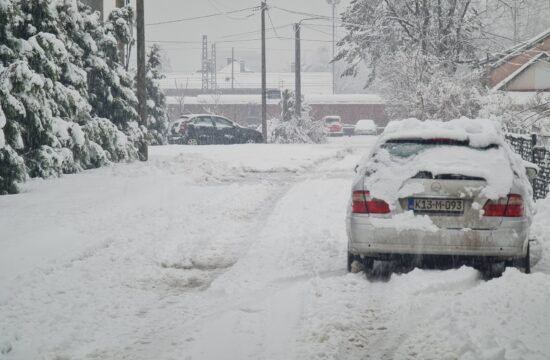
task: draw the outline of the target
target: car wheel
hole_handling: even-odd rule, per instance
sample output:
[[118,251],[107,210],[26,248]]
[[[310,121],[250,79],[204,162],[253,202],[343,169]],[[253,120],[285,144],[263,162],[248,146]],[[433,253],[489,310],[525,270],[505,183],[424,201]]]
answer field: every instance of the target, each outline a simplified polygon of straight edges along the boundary
[[197,139],[191,138],[190,137],[187,141],[187,145],[191,145],[194,146],[198,145],[198,143]]
[[498,262],[485,264],[478,268],[478,271],[480,271],[483,280],[489,280],[500,277],[504,272],[506,268],[506,264],[503,260],[502,262]]
[[249,139],[247,139],[245,143],[249,144],[253,144],[257,142],[253,139],[251,138]]

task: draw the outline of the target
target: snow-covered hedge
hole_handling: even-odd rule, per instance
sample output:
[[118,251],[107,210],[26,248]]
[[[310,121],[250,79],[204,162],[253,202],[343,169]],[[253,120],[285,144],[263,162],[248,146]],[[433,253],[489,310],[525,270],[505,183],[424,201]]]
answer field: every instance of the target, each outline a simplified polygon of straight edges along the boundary
[[[138,158],[137,146],[147,138],[147,130],[137,125],[137,101],[134,84],[134,74],[126,70],[124,60],[119,58],[117,51],[117,41],[131,42],[129,24],[120,22],[119,17],[111,16],[104,24],[100,21],[99,14],[78,1],[52,0],[1,0],[0,5],[0,194],[17,192],[17,183],[24,181],[27,177],[50,177],[105,165],[112,161],[130,161]],[[162,101],[157,101],[156,114],[161,114]],[[162,99],[162,95],[156,94],[158,99]]]
[[294,93],[289,90],[285,90],[280,104],[282,109],[280,119],[275,118],[269,121],[267,130],[268,136],[268,142],[273,143],[322,143],[326,142],[326,131],[322,122],[313,120],[310,115],[311,109],[307,103],[302,103],[301,114],[300,119],[292,113],[294,106]]

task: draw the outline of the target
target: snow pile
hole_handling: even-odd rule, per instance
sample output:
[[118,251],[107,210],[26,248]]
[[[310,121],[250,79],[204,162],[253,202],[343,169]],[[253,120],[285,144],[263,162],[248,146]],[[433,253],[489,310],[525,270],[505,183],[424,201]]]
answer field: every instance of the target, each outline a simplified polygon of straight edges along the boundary
[[537,265],[537,269],[546,273],[550,273],[550,222],[547,220],[550,219],[550,196],[545,199],[537,201],[536,206],[537,212],[534,218],[531,230],[531,237],[536,238],[537,242],[530,244],[533,246],[532,253],[535,257],[534,261],[540,261]]
[[[163,158],[170,158],[181,155],[181,158],[198,158],[211,161],[215,164],[222,164],[223,168],[230,169],[230,174],[253,173],[301,173],[317,165],[329,160],[339,161],[349,153],[349,145],[338,146],[307,144],[291,144],[283,146],[276,144],[247,144],[243,146],[234,146],[220,145],[196,147],[175,145],[155,148],[154,152]],[[353,165],[346,168],[352,172]]]
[[268,142],[273,143],[291,144],[302,143],[322,143],[326,142],[326,134],[323,125],[321,121],[314,121],[310,119],[299,119],[293,118],[287,121],[281,121],[277,119],[273,119],[269,122],[268,129]]

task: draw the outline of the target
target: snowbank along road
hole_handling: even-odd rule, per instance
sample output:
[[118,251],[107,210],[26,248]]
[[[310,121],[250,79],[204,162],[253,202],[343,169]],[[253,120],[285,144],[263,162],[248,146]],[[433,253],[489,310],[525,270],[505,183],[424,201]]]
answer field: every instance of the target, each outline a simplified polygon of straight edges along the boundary
[[20,195],[0,197],[0,359],[431,359],[550,359],[550,265],[547,235],[550,231],[550,201],[540,201],[533,231],[541,238],[543,258],[528,276],[510,268],[499,278],[484,282],[477,271],[466,267],[448,271],[416,270],[404,275],[395,275],[387,282],[368,282],[363,275],[345,273],[347,243],[344,219],[354,165],[372,147],[375,137],[339,138],[326,145],[250,145],[194,147],[172,146],[151,148],[151,161],[144,163],[123,164],[47,181],[30,181]]

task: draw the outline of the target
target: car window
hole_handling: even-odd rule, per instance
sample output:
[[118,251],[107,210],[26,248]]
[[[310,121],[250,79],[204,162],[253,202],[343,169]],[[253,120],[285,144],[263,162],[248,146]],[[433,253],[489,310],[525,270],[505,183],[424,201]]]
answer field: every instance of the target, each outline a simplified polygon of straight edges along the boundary
[[217,128],[228,128],[233,127],[233,123],[230,121],[226,119],[219,117],[213,117],[214,121]]
[[172,125],[172,130],[175,131],[179,130],[179,129],[181,122],[182,121],[175,121]]
[[200,127],[213,127],[212,121],[210,116],[198,116],[194,121],[194,125]]
[[326,118],[325,121],[326,124],[330,124],[339,123],[340,121],[340,119],[335,117],[330,117],[332,118]]
[[427,150],[439,147],[465,147],[477,150],[487,150],[499,147],[495,143],[485,147],[474,147],[470,146],[468,141],[464,141],[449,139],[398,139],[396,140],[391,140],[381,145],[381,148],[385,149],[393,156],[402,158],[406,158],[420,153]]

